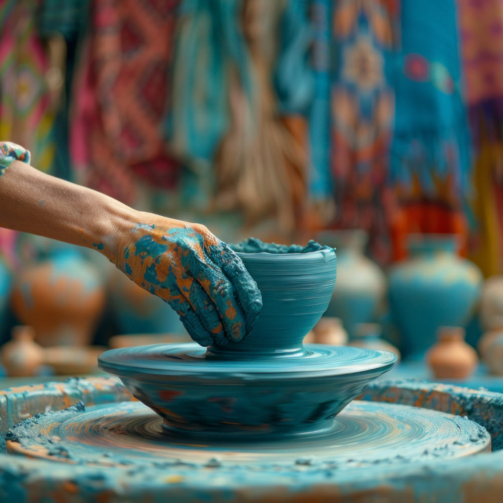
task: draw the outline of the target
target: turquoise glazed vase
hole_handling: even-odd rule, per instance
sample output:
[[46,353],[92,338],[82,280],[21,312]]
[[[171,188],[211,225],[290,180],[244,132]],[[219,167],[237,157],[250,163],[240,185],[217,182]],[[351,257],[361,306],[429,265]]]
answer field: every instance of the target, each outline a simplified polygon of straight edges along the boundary
[[318,240],[322,244],[334,247],[337,251],[338,267],[338,277],[326,314],[328,316],[340,318],[351,340],[356,336],[356,327],[360,324],[375,321],[376,316],[384,301],[386,290],[386,279],[384,274],[378,266],[363,254],[368,238],[367,232],[360,230],[342,230],[340,231],[324,231],[318,235]]
[[420,359],[435,342],[437,331],[441,326],[455,326],[464,327],[468,322],[479,299],[482,282],[482,274],[474,264],[457,256],[458,242],[456,236],[442,235],[411,235],[408,242],[409,258],[393,268],[389,278],[389,300],[391,317],[400,334],[402,356],[411,359]]

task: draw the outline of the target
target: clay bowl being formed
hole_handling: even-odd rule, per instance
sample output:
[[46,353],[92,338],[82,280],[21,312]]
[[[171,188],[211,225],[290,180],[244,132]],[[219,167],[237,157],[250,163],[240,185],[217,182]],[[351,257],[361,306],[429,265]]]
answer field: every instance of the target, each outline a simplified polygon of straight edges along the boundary
[[165,433],[206,438],[237,439],[254,438],[258,435],[272,438],[326,432],[337,426],[333,418],[350,402],[360,394],[368,383],[392,368],[397,358],[392,353],[355,348],[318,345],[303,345],[302,340],[318,321],[328,305],[337,275],[335,250],[312,243],[305,248],[272,246],[249,240],[246,246],[240,245],[235,248],[262,292],[263,307],[257,323],[245,340],[220,347],[203,348],[196,344],[166,344],[110,350],[99,357],[99,367],[119,377],[134,396],[163,417]]
[[235,357],[245,357],[295,355],[304,354],[303,339],[314,327],[328,307],[335,284],[337,267],[336,253],[334,249],[311,242],[305,247],[294,245],[288,247],[283,245],[267,244],[255,239],[250,239],[238,245],[231,245],[242,260],[249,273],[256,282],[262,295],[263,306],[258,319],[252,331],[242,342],[230,342],[225,346],[213,346],[209,348],[210,353]]

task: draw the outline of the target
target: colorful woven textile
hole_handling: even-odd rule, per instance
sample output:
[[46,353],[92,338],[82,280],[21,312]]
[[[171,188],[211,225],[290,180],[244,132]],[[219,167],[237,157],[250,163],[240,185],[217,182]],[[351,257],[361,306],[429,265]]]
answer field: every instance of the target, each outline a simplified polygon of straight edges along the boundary
[[160,128],[171,93],[169,87],[169,76],[173,55],[173,44],[178,4],[178,0],[159,2],[155,0],[94,0],[91,13],[91,28],[83,66],[78,81],[72,138],[72,153],[79,167],[86,167],[83,178],[88,185],[130,203],[134,199],[136,188],[135,173],[159,188],[171,187],[177,182],[178,164],[167,150],[161,135]]
[[[249,226],[270,218],[275,218],[286,235],[296,229],[305,203],[307,183],[307,132],[306,121],[302,113],[307,111],[311,96],[311,86],[312,78],[307,63],[309,35],[307,5],[303,0],[294,0],[290,2],[270,2],[266,0],[244,0],[241,4],[240,17],[233,20],[239,23],[245,51],[246,80],[240,77],[240,68],[232,65],[228,80],[228,105],[230,113],[230,124],[219,146],[216,160],[217,206],[224,211],[242,210]],[[290,82],[286,75],[279,75],[281,69],[295,78],[295,82]]]
[[4,0],[0,5],[0,24],[1,28],[0,41],[0,138],[24,145],[32,151],[38,169],[47,171],[51,169],[55,149],[52,134],[55,111],[49,87],[45,77],[49,68],[49,63],[36,31],[36,15],[41,0]]
[[239,77],[249,92],[250,82],[247,73],[248,59],[239,21],[242,0],[182,0],[180,7],[176,47],[176,57],[173,69],[173,89],[172,108],[168,110],[164,124],[164,133],[174,151],[185,158],[190,163],[211,163],[222,137],[229,125],[229,113],[227,100],[229,89],[229,75],[233,68],[238,72]]
[[310,169],[310,176],[309,187],[311,199],[315,201],[331,198],[333,189],[332,176],[330,169],[330,68],[331,20],[332,0],[312,0],[311,15],[313,26],[313,44],[311,62],[314,81],[314,95],[309,117]]
[[394,106],[394,93],[390,83],[394,63],[390,56],[396,48],[396,24],[399,12],[397,1],[375,0],[341,0],[333,4],[332,22],[333,38],[336,61],[330,104],[332,146],[331,161],[336,193],[337,215],[336,225],[340,227],[363,228],[371,233],[371,247],[380,260],[385,261],[389,250],[386,210],[388,198],[386,188]]
[[503,210],[501,201],[503,192],[503,3],[499,0],[459,0],[463,63],[466,84],[465,88],[471,126],[474,139],[477,157],[473,176],[474,192],[471,203],[471,211],[474,217],[471,221],[471,238],[470,247],[471,257],[479,266],[487,276],[503,272]]
[[468,104],[471,124],[478,139],[483,129],[488,136],[501,140],[503,121],[503,3],[499,0],[459,0],[459,20],[462,38],[462,49],[466,100]]
[[395,91],[396,110],[391,157],[391,181],[403,187],[412,187],[414,175],[425,192],[432,194],[436,192],[435,177],[445,180],[448,174],[452,177],[453,190],[467,192],[469,188],[470,156],[470,138],[466,109],[463,102],[462,91],[460,48],[458,41],[457,12],[455,0],[424,0],[420,2],[408,1],[401,4],[401,54],[398,61],[396,76],[393,83]]

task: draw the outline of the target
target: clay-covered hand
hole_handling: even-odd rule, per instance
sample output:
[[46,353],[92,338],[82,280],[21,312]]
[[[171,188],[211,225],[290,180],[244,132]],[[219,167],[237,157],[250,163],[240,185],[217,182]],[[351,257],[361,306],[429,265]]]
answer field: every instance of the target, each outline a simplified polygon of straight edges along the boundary
[[108,246],[103,250],[110,260],[136,283],[146,290],[164,299],[177,313],[192,338],[203,346],[224,345],[231,341],[240,341],[250,332],[262,307],[262,298],[257,286],[237,254],[202,225],[192,224],[147,213],[139,213],[139,221],[133,227],[120,231],[111,252],[107,253]]

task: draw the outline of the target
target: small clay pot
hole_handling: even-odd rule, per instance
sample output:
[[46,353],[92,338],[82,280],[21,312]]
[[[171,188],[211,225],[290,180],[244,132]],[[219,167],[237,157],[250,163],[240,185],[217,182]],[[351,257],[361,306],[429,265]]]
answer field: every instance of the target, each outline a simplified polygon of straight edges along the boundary
[[311,329],[305,337],[303,341],[304,344],[309,344],[316,343],[316,337],[313,329],[312,331]]
[[478,360],[476,351],[470,346],[464,342],[464,329],[460,327],[441,327],[438,332],[437,338],[437,342],[428,352],[426,356],[428,364],[435,377],[441,379],[465,379],[471,375],[477,366]]
[[477,348],[480,354],[483,361],[485,362],[488,349],[488,347],[494,339],[503,334],[503,316],[494,316],[485,320],[485,325],[487,329],[482,336],[477,344]]
[[480,316],[482,324],[485,329],[490,329],[495,317],[503,317],[503,275],[494,276],[486,280],[482,289],[480,307]]
[[338,346],[342,346],[346,344],[348,340],[348,335],[343,327],[341,318],[331,317],[322,317],[313,329],[315,342],[319,344]]
[[388,351],[394,353],[397,357],[397,361],[399,361],[401,357],[400,351],[394,346],[381,338],[382,330],[380,325],[372,323],[365,323],[357,326],[354,339],[348,344],[350,346],[382,351]]
[[486,319],[485,325],[489,328],[483,335],[479,342],[478,347],[482,360],[486,365],[490,373],[494,375],[503,375],[503,316],[494,316],[494,317]]
[[12,340],[6,343],[3,347],[1,353],[1,359],[9,377],[25,377],[37,375],[43,363],[44,357],[44,353],[43,348],[34,342],[35,336],[35,332],[31,327],[25,326],[13,327],[12,334]]

